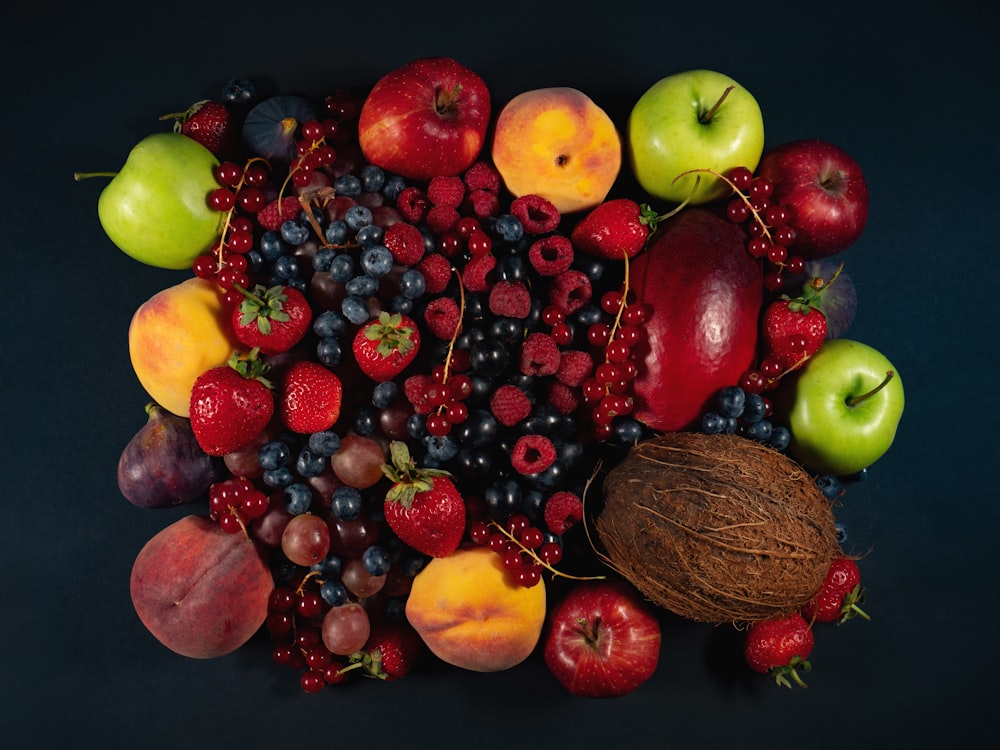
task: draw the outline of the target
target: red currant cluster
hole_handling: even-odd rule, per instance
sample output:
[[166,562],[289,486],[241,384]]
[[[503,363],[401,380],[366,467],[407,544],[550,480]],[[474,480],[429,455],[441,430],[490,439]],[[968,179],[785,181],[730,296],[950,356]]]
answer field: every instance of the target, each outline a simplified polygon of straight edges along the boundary
[[227,533],[246,532],[248,524],[264,515],[269,507],[269,498],[265,493],[255,487],[251,481],[244,477],[232,477],[226,480],[212,484],[209,490],[209,515]]
[[469,417],[469,411],[466,401],[473,393],[473,382],[467,373],[471,360],[468,350],[456,349],[451,352],[447,364],[441,364],[434,367],[431,372],[431,380],[426,389],[425,398],[432,411],[427,415],[425,427],[429,435],[441,437],[449,434],[453,425],[463,423]]
[[346,676],[346,661],[336,657],[323,643],[320,621],[325,610],[324,601],[316,590],[293,589],[287,586],[279,586],[274,589],[268,602],[268,613],[265,626],[275,644],[272,655],[275,663],[301,670],[300,683],[303,690],[308,693],[318,693],[324,686],[342,682]]
[[530,588],[540,582],[543,568],[557,574],[554,568],[562,559],[563,548],[555,541],[547,541],[543,532],[532,524],[528,517],[522,514],[513,514],[501,526],[498,522],[476,521],[470,526],[470,538],[475,544],[484,545],[500,556],[503,566],[517,585]]
[[755,176],[747,167],[736,167],[723,176],[717,175],[731,186],[735,194],[727,206],[727,216],[733,223],[742,224],[749,222],[746,229],[751,236],[746,249],[755,257],[765,259],[770,267],[764,278],[765,287],[770,291],[775,292],[784,285],[784,274],[798,275],[805,271],[805,261],[801,256],[789,254],[789,248],[795,240],[795,231],[792,225],[793,213],[789,207],[772,202],[773,184],[763,176]]
[[323,120],[309,120],[303,123],[300,130],[300,138],[296,144],[297,157],[290,168],[285,182],[291,181],[293,185],[300,188],[308,186],[312,181],[316,170],[332,165],[336,159],[336,151],[330,143],[338,134],[339,124],[335,119],[328,118]]

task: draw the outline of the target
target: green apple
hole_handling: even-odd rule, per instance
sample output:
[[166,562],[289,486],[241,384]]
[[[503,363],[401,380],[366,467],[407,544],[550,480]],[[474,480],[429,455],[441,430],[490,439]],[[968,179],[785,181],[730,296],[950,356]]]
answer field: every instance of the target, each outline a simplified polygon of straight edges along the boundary
[[663,78],[647,90],[636,102],[629,115],[626,134],[631,168],[641,187],[650,195],[678,203],[688,200],[696,205],[723,197],[730,189],[723,181],[707,173],[676,178],[691,169],[709,169],[722,174],[739,165],[755,171],[765,146],[762,111],[753,95],[730,77],[712,70],[691,70]]
[[904,389],[896,368],[883,354],[870,346],[853,340],[839,338],[827,340],[800,370],[785,377],[775,396],[776,415],[786,419],[792,438],[787,452],[807,469],[818,474],[849,475],[868,467],[887,452],[894,440],[904,407]]
[[98,201],[98,215],[106,235],[124,252],[144,264],[167,269],[189,269],[195,258],[213,246],[221,233],[223,213],[210,207],[207,201],[209,193],[220,187],[214,176],[219,161],[208,149],[189,137],[180,133],[167,132],[150,135],[134,146],[124,165],[103,190]]

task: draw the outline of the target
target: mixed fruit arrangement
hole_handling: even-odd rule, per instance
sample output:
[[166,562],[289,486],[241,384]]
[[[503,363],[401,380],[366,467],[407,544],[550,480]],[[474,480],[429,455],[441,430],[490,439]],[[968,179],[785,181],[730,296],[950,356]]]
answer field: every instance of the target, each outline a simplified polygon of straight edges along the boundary
[[[621,128],[584,92],[563,86],[526,91],[497,108],[482,77],[453,59],[429,56],[392,70],[366,91],[339,88],[319,101],[288,93],[259,98],[252,81],[232,80],[217,97],[161,119],[174,125],[139,141],[99,196],[98,217],[112,243],[141,263],[191,274],[140,305],[127,330],[131,364],[149,399],[148,418],[122,452],[117,474],[122,495],[143,509],[189,506],[192,511],[154,536],[136,556],[129,587],[138,618],[165,647],[191,658],[211,658],[234,652],[257,634],[272,640],[274,661],[297,669],[303,690],[313,693],[358,675],[393,680],[405,676],[422,656],[481,673],[510,669],[539,651],[552,674],[573,696],[608,697],[627,694],[649,679],[658,665],[664,616],[729,623],[745,630],[747,665],[785,685],[802,684],[817,625],[865,614],[857,559],[843,551],[844,529],[833,518],[847,481],[860,479],[893,442],[904,401],[899,373],[878,350],[843,336],[855,313],[856,291],[838,256],[858,239],[867,221],[867,189],[861,169],[845,151],[819,140],[798,140],[765,151],[763,116],[752,94],[723,73],[696,69],[667,76],[644,93]],[[615,194],[627,169],[645,194],[640,201]],[[682,573],[698,569],[698,587]]]

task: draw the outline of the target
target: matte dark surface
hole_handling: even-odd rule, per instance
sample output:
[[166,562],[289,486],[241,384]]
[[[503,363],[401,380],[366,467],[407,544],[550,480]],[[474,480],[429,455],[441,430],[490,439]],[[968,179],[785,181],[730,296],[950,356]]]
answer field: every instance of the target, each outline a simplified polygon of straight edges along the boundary
[[[3,250],[7,281],[3,309],[3,494],[0,736],[5,747],[377,747],[615,747],[635,739],[661,747],[945,747],[977,739],[989,728],[997,657],[998,585],[995,409],[998,295],[996,207],[998,84],[990,53],[999,18],[984,2],[916,2],[884,11],[875,3],[710,3],[499,3],[490,8],[456,2],[135,4],[114,1],[56,11],[21,2],[5,20],[0,47]],[[129,567],[142,544],[181,511],[141,511],[118,495],[114,469],[121,449],[143,421],[144,396],[129,366],[125,332],[136,306],[183,275],[141,266],[110,246],[96,219],[99,182],[74,183],[74,170],[117,169],[135,141],[163,126],[156,118],[217,93],[229,77],[253,77],[261,88],[321,95],[341,86],[366,85],[398,65],[425,54],[454,56],[486,78],[498,106],[520,91],[547,85],[575,85],[604,106],[620,123],[644,89],[665,75],[701,66],[727,72],[756,94],[763,110],[769,146],[802,136],[827,139],[850,151],[866,170],[871,194],[870,224],[860,242],[843,256],[860,293],[860,311],[849,335],[882,350],[899,367],[909,399],[898,439],[866,483],[850,488],[841,512],[853,551],[870,551],[862,566],[871,618],[819,634],[807,691],[780,689],[744,669],[732,630],[666,620],[661,666],[652,681],[622,700],[586,703],[566,695],[536,657],[512,671],[488,676],[428,667],[396,684],[361,683],[307,697],[290,670],[271,665],[266,644],[256,641],[233,656],[205,663],[176,656],[155,642],[135,617],[128,596]]]

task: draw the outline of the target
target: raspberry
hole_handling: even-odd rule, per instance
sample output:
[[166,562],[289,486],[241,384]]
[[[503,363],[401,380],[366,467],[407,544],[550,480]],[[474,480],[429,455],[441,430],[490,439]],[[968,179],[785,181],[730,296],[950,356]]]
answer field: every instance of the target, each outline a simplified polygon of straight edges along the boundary
[[446,341],[450,341],[454,335],[457,327],[460,322],[460,309],[458,303],[450,297],[444,296],[433,299],[427,304],[424,314],[424,320],[429,330],[437,337]]
[[525,232],[536,235],[544,234],[555,230],[559,225],[561,218],[559,211],[550,201],[537,195],[529,194],[515,199],[510,206],[511,213],[521,222]]
[[485,161],[478,161],[470,166],[464,175],[464,180],[466,185],[470,192],[475,191],[480,189],[485,190],[495,195],[499,193],[502,183],[501,177],[499,173],[493,165]]
[[408,186],[403,189],[397,198],[397,208],[400,212],[405,220],[413,224],[419,223],[423,221],[430,206],[426,195],[423,190],[414,186]]
[[432,252],[426,254],[418,263],[417,268],[425,278],[426,292],[431,295],[439,294],[447,288],[452,271],[450,262],[445,256],[438,252]]
[[424,236],[417,227],[406,222],[397,222],[384,230],[383,243],[390,251],[397,262],[406,266],[414,266],[423,256],[425,251]]
[[497,388],[490,398],[490,410],[499,423],[506,427],[512,426],[527,418],[530,414],[532,407],[531,400],[525,392],[516,386],[508,384],[504,384]]
[[476,189],[468,193],[463,203],[463,207],[465,211],[479,218],[483,218],[489,216],[494,216],[499,212],[500,204],[499,198],[493,193],[484,189]]
[[573,388],[561,382],[553,382],[550,388],[547,399],[548,403],[561,414],[568,415],[575,411],[580,405],[582,401],[582,395],[579,389]]
[[546,470],[555,461],[557,454],[555,447],[551,440],[545,435],[522,435],[514,445],[511,455],[511,466],[519,473],[523,475],[534,475]]
[[427,188],[427,196],[433,206],[441,206],[455,208],[460,206],[465,195],[465,184],[462,178],[457,176],[435,176],[429,182]]
[[413,407],[416,414],[428,414],[434,408],[429,402],[427,397],[431,386],[435,384],[434,380],[430,375],[424,374],[417,374],[407,378],[404,382],[404,394]]
[[279,231],[285,220],[297,218],[302,208],[297,197],[286,197],[273,201],[262,208],[256,215],[257,222],[264,229],[270,231]]
[[536,240],[529,248],[528,257],[533,268],[540,274],[544,276],[555,276],[568,270],[574,259],[574,250],[570,239],[562,235],[552,235]]
[[520,358],[520,370],[522,374],[530,376],[544,376],[551,375],[557,372],[561,359],[560,351],[554,339],[548,334],[535,332],[528,335],[522,344]]
[[519,281],[498,281],[490,291],[488,299],[489,309],[494,315],[519,319],[524,319],[530,314],[532,306],[531,294],[524,283]]
[[583,516],[583,505],[579,496],[569,491],[559,491],[548,497],[543,510],[543,517],[547,527],[554,534],[562,535],[572,527],[581,521]]
[[579,387],[583,382],[593,371],[594,363],[589,353],[585,351],[571,349],[562,352],[558,369],[555,374],[558,381],[570,387]]
[[426,216],[426,223],[431,232],[436,235],[442,235],[454,229],[461,217],[456,207],[440,205],[435,205],[428,210]]
[[592,289],[589,277],[580,271],[570,269],[559,274],[553,279],[549,292],[549,301],[567,313],[572,313],[578,310],[590,301],[592,296]]
[[490,282],[487,278],[496,266],[496,258],[491,254],[487,254],[471,260],[467,263],[463,270],[462,277],[463,283],[467,290],[474,292],[483,292],[490,288]]

